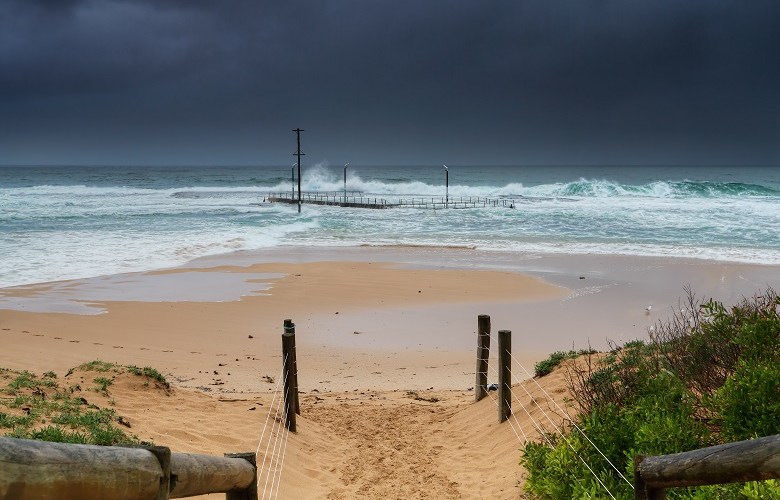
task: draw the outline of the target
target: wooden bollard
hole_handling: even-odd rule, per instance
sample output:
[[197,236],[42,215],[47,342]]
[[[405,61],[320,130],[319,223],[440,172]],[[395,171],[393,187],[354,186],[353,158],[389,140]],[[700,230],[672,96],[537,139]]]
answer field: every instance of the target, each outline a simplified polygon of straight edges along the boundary
[[664,500],[666,496],[664,489],[652,488],[647,486],[641,476],[640,467],[641,462],[643,461],[645,457],[641,455],[634,456],[634,500]]
[[[287,375],[292,377],[294,390],[293,388],[295,408],[295,413],[300,415],[299,391],[298,388],[298,378],[297,357],[295,341],[293,338],[293,346],[291,355],[292,359],[292,366],[293,372]],[[284,332],[292,334],[294,338],[295,332],[295,325],[290,318],[289,319],[284,320]]]
[[223,456],[230,458],[241,458],[251,463],[255,470],[255,478],[250,486],[243,490],[235,490],[226,493],[226,500],[258,500],[257,470],[256,463],[256,455],[253,451],[248,453],[227,453]]
[[498,409],[499,423],[506,421],[512,413],[511,406],[511,331],[501,329],[498,333],[498,387],[499,385],[498,400],[499,404]]
[[293,375],[294,371],[292,356],[295,348],[295,336],[291,333],[286,332],[282,334],[283,360],[284,400],[285,416],[285,424],[287,429],[292,432],[296,432],[296,422],[295,401]]
[[487,379],[491,324],[489,315],[478,315],[478,340],[476,370],[475,397],[475,402],[481,401],[487,394]]

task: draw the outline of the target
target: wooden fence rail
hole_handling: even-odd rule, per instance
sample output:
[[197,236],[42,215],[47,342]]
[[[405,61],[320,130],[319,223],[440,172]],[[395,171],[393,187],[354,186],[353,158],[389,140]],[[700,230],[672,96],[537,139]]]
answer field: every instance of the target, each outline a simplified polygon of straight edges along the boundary
[[755,439],[724,444],[681,453],[667,455],[635,458],[635,499],[652,500],[665,498],[665,488],[686,487],[772,479],[780,479],[780,434]]
[[227,500],[257,500],[255,453],[230,454],[225,457],[178,453],[172,453],[166,447],[117,447],[56,443],[0,437],[0,499],[30,500],[34,499],[83,500],[101,499],[128,500],[181,498],[212,493],[226,493]]

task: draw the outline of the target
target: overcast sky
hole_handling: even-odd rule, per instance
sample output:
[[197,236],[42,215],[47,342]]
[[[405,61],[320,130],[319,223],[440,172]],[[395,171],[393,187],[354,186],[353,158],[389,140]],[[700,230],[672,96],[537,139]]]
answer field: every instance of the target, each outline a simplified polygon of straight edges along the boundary
[[0,5],[0,164],[241,165],[293,163],[296,126],[305,129],[302,139],[306,162],[369,164],[780,164],[780,0],[607,0],[415,1],[393,0],[228,1],[184,0],[1,0]]

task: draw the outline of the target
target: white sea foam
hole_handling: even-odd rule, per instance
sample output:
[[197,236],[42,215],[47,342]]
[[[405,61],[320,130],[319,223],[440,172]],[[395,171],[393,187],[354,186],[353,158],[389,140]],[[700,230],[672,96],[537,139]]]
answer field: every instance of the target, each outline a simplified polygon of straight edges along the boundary
[[[619,254],[686,257],[780,265],[780,190],[777,182],[764,183],[651,179],[635,183],[584,177],[569,181],[524,182],[523,176],[450,168],[449,196],[511,198],[517,208],[432,211],[408,209],[360,210],[306,205],[301,215],[293,205],[262,203],[269,191],[291,192],[291,183],[284,172],[264,172],[251,182],[205,184],[197,171],[200,184],[187,185],[187,177],[163,183],[152,170],[148,182],[135,185],[41,184],[33,186],[0,187],[0,286],[137,271],[180,265],[193,258],[225,252],[292,245],[318,246],[377,245],[454,246],[517,252]],[[443,197],[445,192],[444,175],[404,169],[382,176],[363,168],[349,167],[346,189],[392,200],[411,197]],[[307,191],[342,192],[344,171],[320,166],[304,170],[302,188]]]

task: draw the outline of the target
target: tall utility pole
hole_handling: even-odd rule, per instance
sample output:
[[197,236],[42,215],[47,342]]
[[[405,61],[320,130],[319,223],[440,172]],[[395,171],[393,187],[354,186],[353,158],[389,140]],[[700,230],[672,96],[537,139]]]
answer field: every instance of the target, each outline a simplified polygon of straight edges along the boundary
[[301,211],[302,200],[301,195],[301,156],[304,156],[306,154],[301,153],[300,142],[300,132],[304,131],[303,129],[297,128],[292,131],[296,132],[297,138],[297,152],[292,155],[297,156],[298,180],[298,213],[302,212]]

